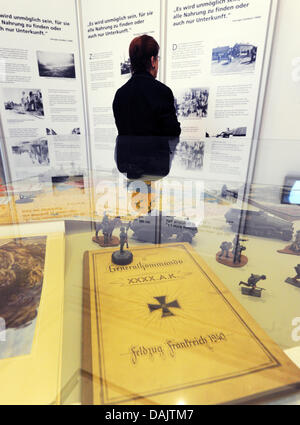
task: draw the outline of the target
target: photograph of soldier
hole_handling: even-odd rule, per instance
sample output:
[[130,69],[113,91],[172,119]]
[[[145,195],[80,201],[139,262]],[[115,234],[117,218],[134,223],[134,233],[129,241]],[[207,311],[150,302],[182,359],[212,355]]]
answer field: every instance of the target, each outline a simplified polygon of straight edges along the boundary
[[257,47],[249,43],[237,43],[233,46],[221,46],[217,47],[212,50],[212,74],[233,73],[250,72],[254,72],[257,55]]
[[44,110],[41,90],[35,89],[34,90],[13,88],[12,89],[4,88],[3,91],[3,96],[5,100],[4,105],[5,109],[7,113],[15,113],[23,115],[28,115],[40,118],[44,118]]
[[49,166],[50,162],[49,158],[48,141],[44,138],[40,138],[30,141],[24,141],[16,145],[12,146],[12,152],[14,159],[14,164],[16,168],[21,167],[44,166]]
[[204,154],[204,142],[198,141],[181,141],[177,146],[174,157],[173,162],[175,167],[177,166],[185,170],[199,170],[203,168]]
[[178,117],[191,118],[207,118],[208,108],[209,88],[192,88],[184,91],[175,98],[175,107],[176,113]]

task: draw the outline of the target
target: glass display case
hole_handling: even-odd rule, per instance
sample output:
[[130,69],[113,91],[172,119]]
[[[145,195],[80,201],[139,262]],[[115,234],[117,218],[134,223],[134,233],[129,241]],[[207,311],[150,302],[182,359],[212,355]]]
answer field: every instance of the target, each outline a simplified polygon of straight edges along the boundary
[[[6,391],[1,400],[11,403],[113,404],[195,404],[239,402],[284,403],[297,402],[299,395],[296,387],[298,372],[294,362],[299,361],[299,254],[299,212],[295,206],[275,203],[274,196],[281,188],[251,185],[247,201],[236,196],[245,187],[224,187],[223,182],[198,182],[168,177],[161,180],[133,182],[117,176],[109,181],[101,173],[102,188],[98,183],[96,195],[92,186],[87,190],[66,184],[60,200],[55,191],[32,194],[31,202],[13,204],[12,198],[8,206],[17,221],[3,211],[3,224],[1,228],[1,246],[3,277],[11,276],[11,286],[3,279],[1,302],[2,331],[1,346],[2,371],[12,383],[26,382],[28,373],[39,372],[26,394]],[[55,219],[44,219],[45,210],[39,202],[46,197]],[[41,370],[51,373],[52,378],[40,378]],[[231,390],[223,392],[229,381]],[[39,390],[43,380],[44,393]]]
[[[104,5],[98,0],[52,0],[51,7],[32,0],[4,2],[0,25],[0,374],[0,404],[123,405],[300,404],[300,236],[299,109],[300,59],[296,55],[298,39],[290,34],[299,30],[300,5],[297,0],[204,1],[168,0],[113,1]],[[120,87],[128,88],[137,73],[144,79],[137,92],[123,99],[124,128],[152,128],[154,134],[121,134],[115,100]],[[134,70],[135,58],[129,48],[133,39],[146,36],[157,41],[158,49],[143,72]],[[150,84],[146,102],[140,93]],[[165,122],[169,132],[160,131]]]

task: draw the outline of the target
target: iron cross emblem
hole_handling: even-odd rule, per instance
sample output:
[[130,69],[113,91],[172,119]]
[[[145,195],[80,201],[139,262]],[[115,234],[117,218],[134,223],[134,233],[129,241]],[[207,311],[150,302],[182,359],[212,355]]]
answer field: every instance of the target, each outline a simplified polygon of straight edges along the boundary
[[160,304],[148,304],[149,309],[151,313],[157,310],[162,309],[162,318],[172,316],[176,315],[169,309],[172,308],[181,308],[177,300],[173,301],[169,303],[166,303],[166,296],[161,296],[159,297],[154,297],[158,302]]

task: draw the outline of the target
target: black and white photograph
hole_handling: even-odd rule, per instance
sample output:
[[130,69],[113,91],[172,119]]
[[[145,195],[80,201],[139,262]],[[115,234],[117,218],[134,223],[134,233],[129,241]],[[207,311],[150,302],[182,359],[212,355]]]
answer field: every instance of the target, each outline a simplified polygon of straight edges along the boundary
[[217,47],[212,50],[212,74],[238,73],[249,72],[254,72],[255,68],[256,61],[257,55],[257,46],[249,43],[237,43],[231,47],[230,45]]
[[44,118],[44,109],[43,102],[42,93],[40,89],[33,89],[11,88],[3,88],[4,106],[7,114],[16,114],[26,116],[30,116],[38,118]]
[[30,141],[23,141],[17,144],[12,146],[12,151],[14,162],[15,168],[22,168],[36,166],[49,166],[50,162],[49,158],[48,141],[44,138],[40,138]]
[[209,88],[191,88],[182,91],[175,99],[175,105],[176,113],[178,117],[191,118],[207,118],[208,108]]
[[130,76],[131,72],[131,66],[130,59],[124,57],[121,61],[120,65],[120,69],[121,75],[126,75]]
[[224,128],[210,132],[211,131],[206,131],[206,137],[208,138],[212,137],[219,138],[228,139],[226,138],[242,137],[246,137],[247,133],[247,127],[238,127],[236,128]]
[[46,128],[46,135],[49,136],[53,135],[53,136],[57,135],[57,133],[54,129],[50,128]]
[[63,78],[76,78],[75,65],[74,54],[71,53],[53,52],[37,51],[37,56],[38,68],[40,77]]
[[184,170],[200,170],[203,168],[204,154],[204,142],[200,141],[180,141],[176,148],[176,150],[173,161],[174,167],[183,169]]
[[80,128],[76,127],[77,128],[72,128],[69,133],[65,133],[59,130],[51,128],[46,128],[46,135],[49,136],[65,135],[69,134],[74,135],[81,135],[81,131]]

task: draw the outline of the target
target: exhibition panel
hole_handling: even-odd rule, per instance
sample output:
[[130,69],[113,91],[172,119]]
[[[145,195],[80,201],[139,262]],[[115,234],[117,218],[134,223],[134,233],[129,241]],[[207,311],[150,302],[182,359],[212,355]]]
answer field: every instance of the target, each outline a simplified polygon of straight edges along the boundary
[[[289,29],[299,28],[300,6],[296,0],[231,0],[110,0],[53,0],[48,5],[34,0],[2,0],[0,15],[0,381],[0,405],[132,405],[300,404],[300,358],[300,215],[299,132],[296,118],[299,110],[299,62],[297,39],[287,38]],[[286,47],[280,64],[275,54],[282,45]]]

